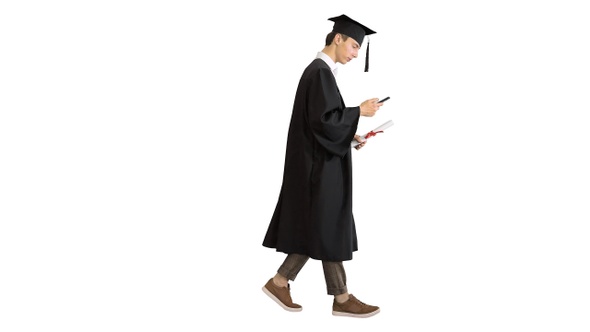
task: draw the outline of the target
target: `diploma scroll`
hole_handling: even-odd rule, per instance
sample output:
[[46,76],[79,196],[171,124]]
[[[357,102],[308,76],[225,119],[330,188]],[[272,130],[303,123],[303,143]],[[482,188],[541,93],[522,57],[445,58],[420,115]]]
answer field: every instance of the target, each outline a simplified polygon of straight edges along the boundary
[[[360,137],[362,141],[364,141],[369,138],[376,135],[376,134],[381,133],[386,129],[392,126],[393,124],[392,120],[389,120],[383,124],[364,135]],[[360,144],[355,138],[351,143],[351,145],[353,148]]]

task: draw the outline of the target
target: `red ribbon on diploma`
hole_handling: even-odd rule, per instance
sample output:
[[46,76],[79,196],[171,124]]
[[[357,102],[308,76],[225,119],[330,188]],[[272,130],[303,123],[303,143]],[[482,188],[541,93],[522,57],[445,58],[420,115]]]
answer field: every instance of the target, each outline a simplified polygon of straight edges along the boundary
[[367,139],[371,137],[376,135],[377,133],[381,133],[384,131],[380,131],[374,132],[375,131],[371,131],[365,135],[365,139]]

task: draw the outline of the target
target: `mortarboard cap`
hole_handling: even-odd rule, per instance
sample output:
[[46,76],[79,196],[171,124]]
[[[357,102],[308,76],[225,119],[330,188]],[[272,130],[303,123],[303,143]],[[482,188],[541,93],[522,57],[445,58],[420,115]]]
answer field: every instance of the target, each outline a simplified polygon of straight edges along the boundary
[[[340,33],[352,38],[357,41],[361,46],[365,36],[376,33],[376,32],[360,23],[352,19],[345,15],[340,15],[340,16],[329,18],[329,20],[334,22],[334,26],[332,32]],[[369,42],[367,46],[365,62],[365,72],[369,71],[368,70],[369,48]]]

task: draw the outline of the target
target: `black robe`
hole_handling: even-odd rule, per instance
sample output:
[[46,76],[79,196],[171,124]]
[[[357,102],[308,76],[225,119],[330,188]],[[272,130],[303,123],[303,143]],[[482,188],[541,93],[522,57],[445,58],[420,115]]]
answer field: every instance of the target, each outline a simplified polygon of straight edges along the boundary
[[331,69],[322,59],[316,58],[303,72],[296,93],[288,135],[282,186],[276,207],[262,245],[281,252],[304,254],[314,259],[329,261],[343,261],[352,259],[352,253],[358,249],[356,232],[352,209],[352,176],[351,143],[356,132],[360,114],[360,107],[346,108]]

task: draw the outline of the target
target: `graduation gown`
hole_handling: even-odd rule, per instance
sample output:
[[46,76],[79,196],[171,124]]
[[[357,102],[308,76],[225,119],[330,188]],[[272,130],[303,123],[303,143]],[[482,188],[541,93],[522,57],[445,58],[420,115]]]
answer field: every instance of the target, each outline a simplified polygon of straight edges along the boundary
[[357,130],[361,107],[346,108],[340,93],[334,76],[329,66],[322,59],[316,58],[303,72],[296,93],[289,127],[282,184],[277,204],[268,227],[263,243],[264,247],[275,248],[279,252],[304,254],[314,259],[329,261],[340,261],[351,260],[353,252],[357,250],[357,238],[352,209],[352,178],[351,143]]

